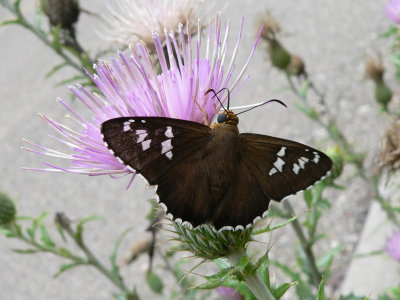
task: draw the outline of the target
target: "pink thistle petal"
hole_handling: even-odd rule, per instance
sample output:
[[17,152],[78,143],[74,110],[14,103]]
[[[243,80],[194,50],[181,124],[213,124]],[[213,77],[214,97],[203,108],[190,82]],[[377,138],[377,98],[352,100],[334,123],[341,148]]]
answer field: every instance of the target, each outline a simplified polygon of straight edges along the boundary
[[[104,145],[100,130],[101,123],[113,118],[131,116],[162,116],[189,120],[209,125],[222,106],[210,94],[204,95],[208,89],[220,90],[227,87],[234,96],[243,82],[243,77],[261,35],[259,35],[245,63],[237,76],[234,76],[235,62],[243,30],[243,18],[233,52],[228,48],[230,22],[223,26],[217,15],[214,23],[209,25],[208,34],[205,40],[201,40],[201,23],[196,24],[198,32],[196,39],[192,40],[190,26],[179,24],[176,32],[164,30],[164,40],[156,33],[152,34],[154,46],[162,70],[162,74],[157,74],[156,67],[146,46],[139,42],[132,46],[127,53],[120,52],[110,63],[100,60],[94,67],[96,74],[86,73],[96,85],[101,95],[89,92],[85,87],[78,85],[69,87],[71,91],[87,109],[91,115],[91,119],[82,115],[60,98],[56,99],[68,112],[68,118],[73,126],[67,126],[44,115],[39,115],[60,135],[53,138],[69,150],[69,154],[25,141],[31,148],[23,146],[24,150],[54,158],[66,160],[70,166],[63,167],[48,163],[43,163],[49,168],[26,168],[38,171],[67,172],[91,175],[108,175],[120,177],[131,175],[129,186],[136,174],[116,159]],[[201,55],[202,46],[206,46],[206,56]],[[221,99],[226,102],[227,96],[224,92]],[[227,52],[232,52],[230,57]]]

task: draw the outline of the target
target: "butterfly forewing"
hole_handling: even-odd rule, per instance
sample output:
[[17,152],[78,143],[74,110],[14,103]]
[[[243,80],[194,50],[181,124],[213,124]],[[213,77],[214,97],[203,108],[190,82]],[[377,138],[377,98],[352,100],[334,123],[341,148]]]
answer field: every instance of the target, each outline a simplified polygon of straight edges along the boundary
[[245,133],[240,135],[243,142],[246,154],[248,167],[256,174],[263,189],[272,200],[280,200],[289,195],[294,194],[312,185],[326,175],[332,166],[331,160],[324,153],[305,145],[292,141],[264,135]]
[[102,124],[101,130],[105,144],[118,159],[129,168],[137,173],[142,174],[150,184],[154,185],[158,184],[160,177],[175,163],[206,142],[211,128],[201,124],[183,120],[157,117],[122,117],[107,121]]

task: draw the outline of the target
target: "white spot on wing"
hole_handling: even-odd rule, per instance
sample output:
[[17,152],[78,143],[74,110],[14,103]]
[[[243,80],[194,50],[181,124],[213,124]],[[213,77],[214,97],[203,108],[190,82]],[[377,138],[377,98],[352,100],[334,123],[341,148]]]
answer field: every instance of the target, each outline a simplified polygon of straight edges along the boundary
[[276,161],[273,164],[279,172],[282,172],[282,168],[285,163],[279,156]]
[[141,120],[141,123],[146,123],[146,121],[145,120]]
[[171,139],[169,139],[161,143],[162,147],[161,155],[162,154],[163,154],[173,149],[173,147],[171,143]]
[[135,142],[139,143],[143,142],[146,138],[148,135],[147,131],[145,130],[136,130],[136,135],[138,135],[137,141]]
[[169,138],[173,138],[174,136],[172,131],[172,127],[170,126],[168,126],[166,127],[165,136]]
[[275,168],[271,168],[271,170],[269,172],[269,176],[273,175],[273,174],[277,173],[277,169]]
[[142,147],[143,152],[144,151],[150,148],[151,140],[148,140],[144,141],[141,143]]
[[300,166],[298,164],[294,163],[293,168],[293,172],[296,174],[298,174],[300,169]]
[[309,160],[309,159],[305,157],[300,157],[300,160],[304,161],[306,164]]
[[298,158],[298,163],[300,167],[300,168],[304,169],[305,167],[305,162],[303,160],[299,159]]
[[165,156],[170,160],[172,160],[173,155],[172,151],[168,151],[170,152],[165,153]]
[[131,129],[130,126],[131,122],[129,121],[125,122],[124,122],[123,126],[124,124],[123,131],[125,132],[130,130]]
[[285,154],[286,147],[282,147],[277,154],[278,156],[283,157]]

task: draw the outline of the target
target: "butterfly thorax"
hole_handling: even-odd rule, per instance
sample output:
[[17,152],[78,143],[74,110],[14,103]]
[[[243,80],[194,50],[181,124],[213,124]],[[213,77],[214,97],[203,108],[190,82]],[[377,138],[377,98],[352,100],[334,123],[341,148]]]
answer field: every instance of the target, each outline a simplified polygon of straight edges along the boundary
[[236,124],[222,123],[220,124],[215,124],[211,132],[210,142],[208,144],[205,159],[209,168],[208,180],[209,192],[211,199],[210,203],[212,207],[208,207],[211,210],[217,209],[228,189],[232,184],[232,175],[236,170],[237,165],[235,164],[240,158],[240,141],[238,128]]

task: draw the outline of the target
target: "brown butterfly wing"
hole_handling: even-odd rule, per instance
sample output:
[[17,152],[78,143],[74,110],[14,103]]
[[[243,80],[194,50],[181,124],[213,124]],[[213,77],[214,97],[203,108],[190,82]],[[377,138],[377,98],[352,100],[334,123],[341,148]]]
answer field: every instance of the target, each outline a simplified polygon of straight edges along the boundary
[[[206,143],[209,136],[210,128],[201,124],[189,121],[177,119],[157,117],[123,117],[109,120],[103,123],[101,127],[101,131],[105,144],[113,154],[118,159],[129,168],[139,174],[142,174],[151,185],[155,185],[159,184],[160,180],[169,169],[172,166],[195,150],[201,148]],[[179,177],[183,177],[181,173]]]
[[306,145],[292,141],[264,135],[245,133],[240,135],[245,151],[247,165],[257,177],[259,184],[268,196],[272,199],[278,201],[285,197],[303,190],[312,185],[328,174],[332,166],[332,162],[328,156],[321,152]]

